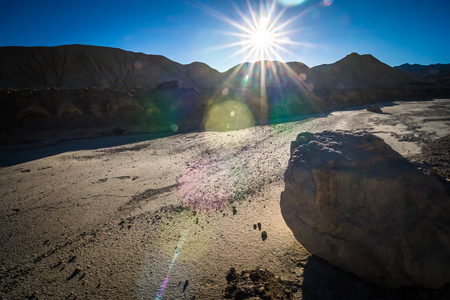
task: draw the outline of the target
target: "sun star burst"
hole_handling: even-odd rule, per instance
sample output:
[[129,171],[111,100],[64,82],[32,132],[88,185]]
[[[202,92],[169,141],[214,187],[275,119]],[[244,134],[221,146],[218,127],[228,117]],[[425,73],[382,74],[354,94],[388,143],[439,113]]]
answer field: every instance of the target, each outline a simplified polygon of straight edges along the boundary
[[282,13],[275,15],[275,3],[268,5],[261,5],[258,13],[252,8],[249,2],[248,3],[250,18],[237,9],[238,13],[242,19],[244,25],[234,22],[230,23],[240,31],[232,34],[239,36],[241,39],[241,43],[242,49],[235,54],[245,53],[246,55],[245,60],[255,62],[269,59],[276,60],[282,60],[279,52],[288,52],[284,47],[285,44],[291,43],[287,36],[286,26],[290,21],[284,23],[280,23],[280,20]]
[[[210,14],[225,22],[233,27],[234,31],[221,32],[232,36],[239,37],[239,41],[213,48],[216,50],[239,47],[240,49],[234,51],[231,57],[242,55],[243,63],[233,68],[227,79],[224,83],[222,89],[227,90],[231,87],[235,87],[260,86],[260,116],[256,116],[261,120],[267,119],[267,109],[268,105],[267,101],[266,90],[267,84],[278,84],[280,86],[289,78],[290,82],[294,84],[301,90],[306,90],[305,80],[285,63],[282,57],[283,53],[293,54],[285,47],[290,45],[301,46],[311,46],[310,44],[294,42],[290,39],[290,35],[299,30],[292,31],[288,29],[293,22],[304,15],[307,11],[290,18],[283,17],[286,7],[278,12],[277,9],[276,1],[261,1],[258,5],[247,0],[247,8],[244,13],[235,3],[234,6],[238,18],[231,18],[210,10]],[[248,62],[252,64],[245,64]]]

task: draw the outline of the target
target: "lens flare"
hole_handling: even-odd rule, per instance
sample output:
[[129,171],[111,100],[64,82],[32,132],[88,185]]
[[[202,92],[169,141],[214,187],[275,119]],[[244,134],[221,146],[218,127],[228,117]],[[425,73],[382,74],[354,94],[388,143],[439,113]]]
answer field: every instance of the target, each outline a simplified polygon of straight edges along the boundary
[[276,0],[281,4],[287,6],[294,6],[302,4],[307,1],[305,0]]
[[[314,88],[312,83],[313,77],[309,78],[303,73],[307,67],[298,66],[291,63],[285,63],[282,54],[294,55],[286,46],[317,47],[312,44],[294,41],[291,35],[305,29],[293,23],[312,11],[315,6],[310,5],[292,18],[283,14],[288,10],[289,6],[300,4],[306,1],[285,1],[269,0],[253,1],[246,0],[247,10],[233,3],[237,18],[229,17],[210,9],[205,9],[208,13],[230,25],[231,30],[222,33],[237,37],[238,41],[210,49],[215,50],[230,48],[238,48],[231,57],[242,55],[244,62],[229,70],[225,81],[210,101],[210,109],[204,121],[205,129],[209,131],[228,131],[253,126],[256,122],[262,125],[274,122],[273,117],[290,115],[289,111],[295,104],[298,110],[304,105],[296,105],[296,101],[292,95],[293,103],[286,103],[282,98],[273,96],[283,92],[290,91],[293,87],[297,87],[296,91],[301,99],[310,96]],[[234,96],[233,100],[246,106],[251,116],[239,119],[239,113],[231,109],[224,104],[224,100],[229,100],[230,94]],[[328,4],[332,3],[332,0],[321,0]],[[281,88],[277,92],[274,88]]]
[[253,116],[251,112],[246,105],[240,102],[232,100],[227,100],[229,101],[222,102],[215,105],[209,110],[205,123],[205,129],[208,131],[228,131],[242,129],[250,127],[255,125],[255,121]]
[[332,5],[333,4],[333,0],[322,0],[321,2],[322,6],[323,6],[327,7]]
[[[261,108],[258,115],[253,116],[259,120],[264,120],[269,114],[264,108],[268,106],[266,91],[267,82],[271,80],[275,83],[287,77],[302,91],[308,91],[305,83],[289,65],[283,62],[282,53],[293,54],[285,47],[290,46],[300,46],[311,47],[311,44],[294,41],[290,35],[303,29],[297,26],[295,30],[288,28],[293,26],[293,22],[309,13],[311,9],[306,9],[292,18],[284,18],[286,7],[277,12],[277,1],[260,1],[259,5],[252,1],[247,1],[247,8],[245,12],[235,4],[234,8],[238,17],[237,19],[228,17],[218,12],[206,9],[211,15],[229,24],[234,31],[228,31],[223,33],[239,38],[239,41],[217,47],[214,49],[234,48],[239,47],[232,56],[243,55],[243,63],[230,70],[230,73],[222,88],[245,88],[253,86],[260,86],[259,104]],[[233,122],[224,122],[224,129],[230,131],[233,127]]]
[[169,266],[168,274],[167,275],[156,296],[155,300],[159,300],[162,299],[164,293],[170,278],[171,270],[176,261],[177,258],[181,250],[188,233],[188,229],[186,229],[181,236],[178,243],[175,253]]
[[142,63],[139,61],[135,61],[133,65],[135,69],[140,70],[142,67]]
[[203,212],[214,212],[219,210],[233,199],[235,187],[232,181],[230,181],[230,172],[226,166],[212,163],[212,162],[205,158],[198,161],[189,167],[179,181],[182,203],[186,206],[193,210]]
[[171,129],[173,132],[177,132],[179,128],[177,124],[173,124],[171,125]]
[[236,7],[237,14],[242,18],[242,24],[228,19],[227,22],[240,31],[236,32],[230,32],[231,35],[238,36],[241,40],[240,44],[241,50],[236,52],[235,56],[244,52],[246,61],[254,62],[268,60],[282,60],[280,52],[290,52],[284,47],[287,45],[302,45],[292,41],[288,37],[290,32],[285,29],[294,19],[289,19],[285,22],[281,22],[283,11],[276,16],[275,11],[276,7],[275,3],[263,5],[261,2],[259,12],[248,3],[249,17]]
[[[313,45],[294,41],[289,36],[304,29],[296,25],[295,29],[288,29],[293,26],[293,22],[301,18],[311,10],[307,9],[293,17],[287,18],[283,16],[287,6],[278,12],[277,9],[277,1],[260,1],[258,6],[257,1],[251,1],[247,0],[247,8],[244,10],[233,3],[236,14],[240,19],[231,18],[221,13],[205,7],[200,7],[212,16],[230,25],[236,31],[226,31],[222,33],[232,36],[238,37],[239,41],[211,48],[210,50],[217,50],[240,47],[241,49],[234,52],[233,56],[243,55],[243,61],[248,62],[255,62],[265,60],[275,60],[282,61],[281,53],[286,53],[293,54],[285,46],[304,46],[309,47]],[[295,1],[283,1],[283,6],[289,2],[297,2],[299,4],[305,1],[297,0]]]

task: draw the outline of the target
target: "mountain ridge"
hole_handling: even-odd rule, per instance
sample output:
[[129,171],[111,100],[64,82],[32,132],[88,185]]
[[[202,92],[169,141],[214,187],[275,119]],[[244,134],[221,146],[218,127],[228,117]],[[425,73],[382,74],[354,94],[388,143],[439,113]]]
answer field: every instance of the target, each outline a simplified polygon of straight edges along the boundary
[[[180,87],[218,87],[227,82],[235,86],[241,85],[247,75],[245,71],[259,65],[261,70],[261,62],[251,63],[247,62],[233,67],[224,72],[220,72],[201,61],[183,65],[164,56],[128,51],[117,48],[74,44],[51,47],[22,47],[18,46],[0,47],[0,88],[7,89],[69,87],[77,88],[90,87],[131,87],[154,88],[164,82],[177,80]],[[310,68],[302,62],[275,62],[263,61],[267,65],[266,72],[277,69],[279,71],[264,77],[276,76],[278,80],[269,81],[267,85],[272,86],[279,84],[293,86],[299,78],[282,78],[282,76],[298,76],[302,74],[303,81],[314,86],[322,88],[352,88],[385,87],[405,87],[430,83],[426,79],[407,72],[390,67],[369,54],[362,54],[352,53],[331,64],[324,64]],[[247,81],[253,84],[258,84],[260,77]],[[236,79],[227,80],[235,72]],[[258,76],[255,71],[251,76]]]
[[[160,55],[151,55],[104,47],[79,45],[53,47],[0,47],[0,145],[59,138],[72,138],[78,136],[145,132],[168,135],[183,132],[210,130],[237,130],[253,124],[270,124],[290,121],[304,115],[328,112],[346,107],[401,100],[419,100],[450,96],[450,87],[443,82],[420,77],[392,68],[370,55],[350,54],[335,63],[322,65],[311,68],[300,62],[273,62],[267,61],[241,64],[221,73],[201,61],[183,65]],[[236,110],[247,111],[248,119],[236,118]],[[217,119],[213,127],[207,125],[210,118]],[[221,117],[213,117],[219,108]]]
[[194,85],[192,80],[197,80],[197,86],[209,86],[221,74],[208,66],[207,70],[214,78],[192,78],[186,74],[191,69],[206,68],[206,64],[196,62],[186,65],[179,64],[162,55],[152,55],[137,53],[116,48],[82,45],[75,44],[52,47],[0,47],[0,88],[34,88],[57,87],[72,87],[76,88],[89,87],[145,87],[152,88],[165,81],[178,80],[183,85]]
[[414,64],[405,63],[401,65],[393,67],[397,69],[411,74],[420,78],[429,80],[446,85],[450,85],[450,64],[440,64],[442,63],[428,65]]

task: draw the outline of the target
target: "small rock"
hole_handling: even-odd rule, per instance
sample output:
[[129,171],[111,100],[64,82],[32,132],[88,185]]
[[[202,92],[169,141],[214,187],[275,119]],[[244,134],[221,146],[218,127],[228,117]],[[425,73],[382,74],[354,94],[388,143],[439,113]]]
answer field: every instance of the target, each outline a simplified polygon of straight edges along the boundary
[[189,284],[189,280],[185,280],[185,282],[183,286],[183,291],[184,293],[186,289]]
[[261,230],[262,225],[261,227],[261,223],[258,222],[258,228],[260,232]]
[[237,278],[236,271],[237,270],[233,267],[231,267],[229,272],[226,277],[227,283],[229,283]]
[[265,241],[267,238],[267,232],[265,231],[263,231],[261,235],[263,241]]
[[68,281],[72,279],[78,274],[81,272],[81,269],[77,267],[70,276],[65,279]]
[[366,110],[371,112],[378,113],[382,113],[382,111],[380,107],[376,105],[367,105],[366,108]]

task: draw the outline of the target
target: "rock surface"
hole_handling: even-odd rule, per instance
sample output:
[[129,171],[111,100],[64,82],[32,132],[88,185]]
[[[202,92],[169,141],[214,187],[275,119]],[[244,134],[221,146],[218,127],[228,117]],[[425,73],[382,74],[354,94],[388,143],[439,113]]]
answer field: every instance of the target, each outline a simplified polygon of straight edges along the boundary
[[366,108],[366,110],[371,112],[378,113],[382,113],[382,112],[381,108],[377,105],[367,105]]
[[238,274],[235,268],[231,267],[229,272],[226,277],[226,279],[228,284],[224,292],[224,299],[296,299],[302,295],[300,295],[301,289],[301,285],[293,281],[289,281],[283,280],[279,277],[274,275],[270,270],[259,268],[249,271],[245,270]]
[[325,131],[317,134],[301,133],[291,145],[291,157],[285,176],[285,189],[281,196],[281,209],[284,219],[296,237],[307,250],[338,267],[379,285],[395,287],[414,285],[429,288],[438,288],[450,282],[450,234],[450,226],[448,219],[450,212],[450,184],[441,178],[424,172],[397,153],[380,138],[364,133],[334,132]]

